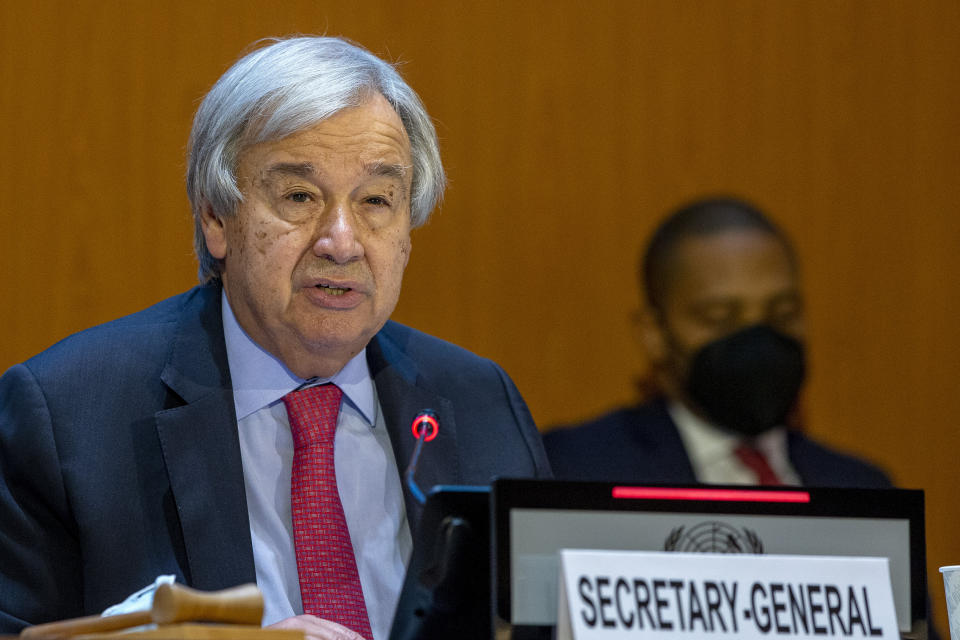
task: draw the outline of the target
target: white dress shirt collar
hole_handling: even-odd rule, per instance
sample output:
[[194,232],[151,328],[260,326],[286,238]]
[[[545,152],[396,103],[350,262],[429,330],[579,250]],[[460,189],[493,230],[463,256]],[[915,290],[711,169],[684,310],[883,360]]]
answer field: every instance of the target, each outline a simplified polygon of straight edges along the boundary
[[237,322],[224,292],[222,298],[223,324],[236,413],[238,421],[255,412],[280,400],[284,395],[306,384],[331,382],[340,387],[346,399],[356,408],[372,428],[376,423],[376,404],[373,384],[369,371],[365,349],[352,358],[339,372],[329,379],[303,379],[291,372],[283,363],[252,340]]
[[715,426],[694,413],[681,403],[671,400],[668,404],[668,410],[680,433],[682,441],[695,470],[699,467],[710,465],[719,459],[727,457],[739,443],[739,437]]
[[[672,419],[676,425],[696,476],[701,482],[739,483],[752,476],[735,458],[733,451],[745,438],[725,430],[700,417],[684,405],[675,401],[670,401],[667,408]],[[786,427],[777,426],[751,439],[750,444],[763,453],[776,474],[786,484],[799,484],[799,478],[789,461]]]

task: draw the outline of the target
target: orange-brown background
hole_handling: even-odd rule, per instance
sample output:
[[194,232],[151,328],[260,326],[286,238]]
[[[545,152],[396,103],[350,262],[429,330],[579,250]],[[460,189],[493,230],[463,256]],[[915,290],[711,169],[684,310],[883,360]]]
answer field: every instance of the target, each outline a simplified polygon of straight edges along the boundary
[[437,121],[451,182],[443,210],[418,233],[396,318],[495,358],[513,375],[541,426],[586,417],[632,398],[631,379],[644,367],[628,319],[636,301],[633,271],[637,248],[666,209],[697,194],[720,191],[746,194],[767,209],[795,236],[804,265],[813,374],[807,393],[808,429],[827,442],[863,453],[888,468],[901,485],[926,489],[929,569],[938,618],[945,619],[937,565],[960,563],[958,484],[960,381],[960,255],[960,3],[953,1],[830,0],[426,2],[381,0],[357,1],[37,1],[0,3],[0,267],[4,321],[0,370],[74,331],[143,307],[194,284],[189,214],[182,184],[184,150],[192,114],[204,91],[249,43],[261,37],[299,32],[346,35],[382,55],[405,62],[403,69]]

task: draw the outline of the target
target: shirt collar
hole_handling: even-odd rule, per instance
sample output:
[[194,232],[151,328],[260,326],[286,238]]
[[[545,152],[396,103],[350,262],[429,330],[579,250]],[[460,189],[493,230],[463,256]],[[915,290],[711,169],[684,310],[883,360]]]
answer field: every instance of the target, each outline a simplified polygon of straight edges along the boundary
[[[700,417],[684,405],[672,400],[668,405],[668,410],[680,433],[681,438],[695,468],[699,465],[707,465],[732,454],[733,450],[745,439],[740,436],[725,430]],[[750,440],[750,444],[766,455],[768,459],[786,459],[786,427],[779,426],[768,430]]]
[[301,386],[331,382],[341,388],[345,397],[361,414],[370,426],[375,426],[375,404],[373,383],[370,375],[365,349],[352,358],[344,367],[331,378],[304,379],[295,375],[278,359],[254,342],[240,326],[233,313],[226,296],[222,293],[222,311],[224,335],[233,390],[237,421],[279,401],[286,394]]

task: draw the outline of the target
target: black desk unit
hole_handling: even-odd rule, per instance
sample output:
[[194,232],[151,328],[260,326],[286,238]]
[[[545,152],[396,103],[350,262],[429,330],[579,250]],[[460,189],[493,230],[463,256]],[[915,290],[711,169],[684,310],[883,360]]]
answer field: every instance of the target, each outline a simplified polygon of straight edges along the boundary
[[414,550],[390,640],[428,639],[450,637],[490,640],[494,629],[512,626],[514,638],[547,637],[556,621],[559,551],[563,548],[888,557],[900,634],[905,638],[927,638],[926,573],[923,491],[892,489],[767,488],[724,486],[625,486],[609,483],[498,479],[489,487],[437,487],[429,495],[420,528],[414,534]]

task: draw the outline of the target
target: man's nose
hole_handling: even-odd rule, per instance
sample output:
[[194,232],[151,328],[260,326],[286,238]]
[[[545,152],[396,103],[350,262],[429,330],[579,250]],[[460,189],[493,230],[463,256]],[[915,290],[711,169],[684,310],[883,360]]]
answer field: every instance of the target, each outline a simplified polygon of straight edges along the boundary
[[756,303],[746,304],[742,307],[737,329],[739,329],[760,324],[766,324],[769,322],[768,313],[765,305]]
[[323,215],[319,221],[313,248],[315,255],[339,264],[344,264],[358,259],[363,256],[363,246],[359,235],[358,220],[347,204],[333,204]]

